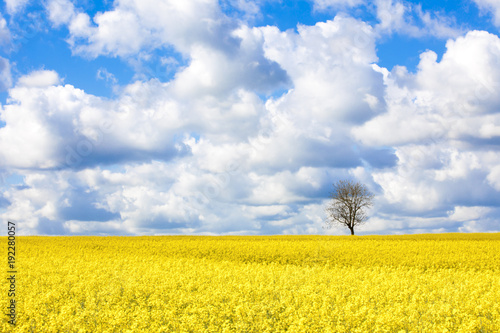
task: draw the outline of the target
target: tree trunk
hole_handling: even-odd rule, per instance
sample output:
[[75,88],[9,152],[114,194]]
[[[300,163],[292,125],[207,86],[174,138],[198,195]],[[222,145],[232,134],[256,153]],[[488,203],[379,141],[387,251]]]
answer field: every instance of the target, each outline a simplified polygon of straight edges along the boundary
[[351,235],[354,235],[354,228],[349,228],[351,232]]

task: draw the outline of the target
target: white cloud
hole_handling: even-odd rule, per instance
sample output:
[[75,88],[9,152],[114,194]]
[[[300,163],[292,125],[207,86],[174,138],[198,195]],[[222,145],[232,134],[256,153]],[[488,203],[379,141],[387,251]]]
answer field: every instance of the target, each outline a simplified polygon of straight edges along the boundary
[[325,11],[342,9],[346,10],[357,7],[365,7],[365,10],[374,11],[379,23],[374,26],[376,34],[380,36],[396,33],[417,38],[432,36],[439,38],[449,38],[456,37],[462,34],[461,30],[457,28],[454,19],[444,15],[440,12],[424,11],[421,5],[407,1],[395,0],[379,0],[370,2],[363,0],[314,0],[314,9],[318,11]]
[[493,21],[496,26],[500,27],[500,3],[496,0],[473,0],[478,6],[482,11],[488,11],[492,13],[493,15]]
[[71,42],[76,44],[75,50],[80,53],[89,54],[92,58],[101,54],[108,55],[125,55],[137,53],[147,42],[147,37],[151,32],[141,27],[137,17],[133,12],[117,10],[96,15],[93,19],[97,27],[90,27],[89,18],[86,14],[80,14],[70,23],[70,29],[73,38],[77,38],[81,37],[88,40],[88,45],[78,43],[79,39]]
[[[47,86],[56,83],[57,76],[52,72],[42,71],[20,78],[18,86],[9,90],[13,104],[5,105],[1,118],[8,124],[0,130],[0,143],[9,149],[1,150],[3,164],[27,168],[79,167],[83,163],[93,163],[93,158],[107,158],[119,160],[128,152],[132,156],[134,151],[156,153],[165,157],[179,153],[171,139],[175,135],[172,131],[181,122],[176,105],[168,100],[147,100],[147,94],[153,90],[162,90],[162,85],[145,86],[144,91],[127,91],[118,101],[110,102],[88,95],[70,85],[62,86]],[[16,135],[20,130],[24,133],[23,137]]]
[[[3,192],[4,196],[10,203],[7,213],[1,214],[2,218],[16,221],[23,221],[26,234],[46,233],[43,229],[48,226],[50,220],[54,222],[58,220],[57,212],[58,200],[63,192],[68,186],[67,181],[60,175],[33,173],[28,172],[24,176],[24,186],[20,187],[13,187]],[[40,220],[49,222],[45,225],[41,225]],[[62,235],[64,232],[61,228],[57,228]]]
[[[210,95],[193,98],[192,94],[177,93],[177,85],[163,84],[155,80],[147,82],[137,82],[126,87],[116,100],[109,101],[86,94],[70,85],[57,85],[59,79],[57,73],[50,71],[36,71],[19,79],[17,85],[10,90],[10,103],[5,105],[1,115],[7,125],[0,129],[0,143],[9,148],[1,150],[2,164],[13,167],[32,168],[79,167],[100,162],[103,158],[109,162],[145,158],[170,159],[175,156],[189,153],[190,148],[184,140],[190,138],[190,133],[198,132],[217,145],[227,142],[244,142],[258,130],[259,120],[265,110],[262,102],[255,93],[240,89],[236,91],[225,93],[219,99]],[[13,134],[22,130],[25,136],[21,137]]]
[[383,91],[379,89],[382,82],[382,76],[371,68],[371,63],[377,61],[374,35],[370,26],[351,18],[337,16],[334,20],[316,24],[315,26],[299,26],[297,35],[293,31],[281,32],[271,26],[260,29],[266,38],[265,49],[266,56],[280,64],[287,72],[293,81],[294,89],[277,101],[269,101],[269,108],[275,108],[292,115],[298,123],[310,123],[299,117],[312,117],[318,122],[314,128],[307,128],[305,132],[329,136],[328,132],[335,132],[332,126],[339,121],[348,121],[359,122],[371,117],[381,110],[378,105],[383,108]]
[[99,68],[96,75],[96,78],[100,80],[104,80],[108,83],[111,83],[112,85],[116,85],[118,81],[115,76],[115,75],[111,73],[105,68]]
[[[493,137],[499,118],[497,111],[500,106],[500,97],[494,93],[500,84],[500,71],[497,66],[500,55],[500,38],[487,32],[473,31],[462,37],[447,42],[447,49],[441,61],[437,63],[437,55],[431,51],[423,53],[415,75],[409,73],[403,68],[397,67],[391,72],[380,70],[384,75],[387,93],[388,112],[383,114],[354,130],[354,135],[366,144],[381,145],[396,145],[415,142],[427,142],[444,138],[468,140],[468,138],[485,139]],[[383,135],[390,132],[392,135]]]
[[9,63],[8,59],[7,59],[0,57],[0,91],[5,91],[12,86],[12,79],[10,67],[10,63]]
[[40,70],[29,73],[31,74],[23,76],[18,79],[17,86],[30,88],[34,88],[36,87],[41,88],[56,85],[60,83],[60,79],[58,73],[52,70]]
[[376,0],[376,15],[380,22],[374,29],[380,34],[390,34],[395,33],[407,35],[414,37],[434,36],[440,38],[451,38],[456,37],[462,34],[461,30],[454,27],[454,20],[436,12],[424,11],[420,5],[415,5],[397,0]]
[[8,15],[14,15],[24,10],[24,9],[28,4],[30,0],[5,0],[7,12],[10,14]]
[[[83,92],[74,91],[73,93],[61,87],[37,88],[17,87],[10,90],[11,97],[15,100],[20,101],[18,105],[4,105],[1,116],[2,121],[6,122],[6,126],[0,129],[0,146],[5,147],[0,153],[3,166],[8,166],[26,168],[38,167],[43,168],[50,168],[57,167],[57,156],[64,137],[71,132],[72,126],[64,127],[70,125],[72,120],[71,114],[76,103],[72,103],[65,98],[76,97]],[[15,133],[23,132],[22,137]]]
[[227,25],[234,25],[220,10],[217,1],[209,0],[183,1],[165,0],[161,1],[127,0],[117,2],[112,10],[98,13],[92,19],[85,13],[80,12],[67,0],[53,0],[47,4],[50,18],[55,25],[67,24],[70,31],[69,41],[74,51],[80,54],[94,58],[100,55],[120,56],[125,57],[139,53],[141,50],[162,47],[166,44],[172,45],[181,52],[189,54],[192,47],[198,44],[215,46],[221,49],[233,48],[238,43],[228,35]]
[[8,44],[10,40],[11,36],[10,35],[10,31],[7,25],[7,21],[4,19],[0,12],[0,46],[3,46]]
[[486,32],[473,31],[462,37],[447,42],[447,50],[439,63],[435,53],[431,51],[423,53],[416,73],[412,74],[402,67],[395,67],[390,73],[385,69],[378,69],[385,76],[387,111],[353,130],[353,136],[367,145],[393,145],[398,157],[397,168],[373,172],[374,181],[382,187],[387,203],[407,211],[422,212],[428,211],[443,212],[466,201],[473,206],[490,206],[498,189],[495,167],[500,159],[500,155],[495,148],[499,138],[496,128],[500,122],[499,112],[500,100],[495,92],[500,78],[500,70],[496,64],[500,55],[500,38]]
[[490,171],[487,178],[490,184],[498,191],[500,191],[500,166],[498,165],[496,166],[494,166]]
[[476,220],[480,219],[491,211],[491,209],[487,207],[472,207],[456,206],[453,211],[450,211],[449,214],[450,219],[457,221],[465,221]]
[[203,96],[207,94],[219,95],[243,88],[262,93],[266,93],[289,84],[287,73],[276,63],[266,58],[263,53],[263,40],[242,29],[233,33],[241,39],[241,45],[230,54],[210,47],[199,46],[192,48],[190,65],[176,74],[176,79],[173,83],[175,92],[183,96]]
[[243,14],[243,20],[250,21],[262,16],[261,10],[261,6],[265,3],[274,1],[276,0],[225,0],[220,1],[221,9],[227,8],[231,8],[231,10],[237,10]]
[[68,0],[51,0],[47,2],[47,9],[49,16],[50,21],[57,27],[64,24],[69,24],[75,17],[77,15],[76,10],[72,2]]
[[481,169],[481,165],[479,162],[479,157],[472,152],[461,152],[456,149],[451,149],[445,153],[446,159],[442,158],[442,162],[444,166],[440,170],[436,170],[435,179],[438,181],[452,180],[461,179],[465,179],[472,171]]
[[356,7],[365,3],[365,0],[314,0],[314,9],[319,11],[323,11],[334,8]]
[[175,82],[175,92],[186,97],[208,94],[224,94],[242,88],[255,90],[260,93],[268,93],[289,83],[286,73],[275,63],[266,58],[263,53],[263,40],[261,36],[254,35],[236,21],[228,18],[221,12],[217,1],[207,1],[201,0],[187,2],[169,1],[119,1],[112,10],[99,13],[92,18],[74,8],[71,3],[55,0],[47,5],[54,25],[67,24],[70,32],[68,40],[74,52],[92,58],[102,55],[119,56],[128,59],[138,69],[142,69],[141,58],[147,59],[149,51],[171,45],[188,57],[191,63],[184,68],[179,68]]

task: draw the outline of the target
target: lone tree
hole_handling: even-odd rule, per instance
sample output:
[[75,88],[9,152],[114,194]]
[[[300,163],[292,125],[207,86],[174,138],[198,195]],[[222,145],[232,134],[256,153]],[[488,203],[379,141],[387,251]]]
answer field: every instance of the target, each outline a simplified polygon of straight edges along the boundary
[[334,190],[331,194],[331,198],[332,200],[327,207],[326,210],[328,217],[326,224],[328,228],[332,227],[335,224],[339,224],[348,227],[351,232],[351,235],[354,235],[354,227],[365,222],[367,215],[365,211],[373,205],[373,200],[374,196],[365,185],[360,183],[349,180],[341,180],[334,184]]

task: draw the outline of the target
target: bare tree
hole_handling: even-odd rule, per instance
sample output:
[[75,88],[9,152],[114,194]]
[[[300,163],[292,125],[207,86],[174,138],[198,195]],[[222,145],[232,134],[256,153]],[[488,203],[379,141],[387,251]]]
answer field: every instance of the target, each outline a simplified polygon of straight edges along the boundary
[[374,196],[365,185],[360,183],[349,180],[341,180],[334,184],[334,190],[331,194],[332,201],[329,204],[326,209],[328,216],[326,223],[327,227],[331,227],[335,224],[339,224],[348,227],[351,232],[351,235],[354,235],[354,228],[359,225],[365,222],[367,215],[365,210],[369,208],[373,205],[373,200]]

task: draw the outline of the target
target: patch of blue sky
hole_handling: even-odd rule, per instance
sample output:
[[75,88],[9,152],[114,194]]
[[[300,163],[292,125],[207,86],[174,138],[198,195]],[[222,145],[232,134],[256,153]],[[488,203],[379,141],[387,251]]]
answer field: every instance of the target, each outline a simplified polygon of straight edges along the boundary
[[173,143],[176,144],[183,144],[184,140],[187,138],[194,138],[195,140],[195,142],[199,142],[200,138],[201,138],[201,134],[197,132],[191,132],[187,134],[175,134],[173,137]]
[[[184,66],[188,63],[181,55],[170,47],[166,47],[151,51],[148,60],[137,60],[133,58],[125,59],[114,57],[100,56],[94,59],[88,59],[78,56],[74,56],[64,38],[64,33],[51,31],[44,35],[40,34],[26,41],[16,52],[15,76],[20,76],[35,70],[43,69],[54,70],[59,73],[65,84],[71,84],[90,94],[103,97],[110,97],[114,94],[113,86],[129,84],[137,79],[144,80],[155,78],[162,82],[168,82],[174,77],[179,68]],[[33,54],[38,55],[33,58]]]
[[276,100],[280,98],[284,95],[288,93],[293,87],[289,86],[291,87],[281,88],[279,88],[272,91],[268,93],[257,93],[257,94],[261,100],[265,102],[266,101],[270,99]]
[[134,71],[124,64],[123,60],[118,58],[106,57],[101,56],[93,60],[89,60],[78,56],[73,56],[70,49],[64,38],[64,33],[52,30],[45,34],[40,34],[30,39],[19,48],[15,55],[15,63],[14,76],[18,77],[35,70],[45,69],[46,70],[54,70],[58,73],[65,84],[70,84],[91,94],[107,97],[111,96],[113,92],[112,87],[113,83],[109,79],[99,78],[98,72],[103,69],[112,74],[116,83],[129,82],[134,75]]
[[262,14],[255,23],[256,26],[277,26],[282,32],[291,29],[297,31],[297,24],[308,25],[314,25],[318,22],[322,22],[328,20],[333,19],[334,15],[330,13],[321,12],[313,10],[313,4],[309,1],[296,0],[292,1],[270,1],[265,3],[261,9]]
[[[6,91],[0,91],[0,106],[5,105],[7,101],[8,96],[8,92]],[[5,122],[1,120],[0,121],[0,128],[1,128],[5,126]]]
[[106,170],[110,171],[114,173],[125,173],[126,171],[126,169],[124,165],[120,164],[113,164],[109,165],[102,167],[102,170]]
[[20,186],[24,184],[24,176],[21,175],[16,173],[12,173],[12,174],[5,176],[0,176],[3,184],[1,185],[12,186]]
[[195,139],[195,142],[198,142],[199,141],[201,136],[200,135],[200,134],[195,132],[191,132],[190,134],[190,138],[191,137]]
[[[8,57],[11,61],[11,70],[14,82],[21,76],[36,70],[55,70],[61,77],[64,83],[73,85],[89,93],[101,96],[110,96],[112,92],[111,85],[105,80],[99,80],[97,76],[99,69],[104,68],[113,73],[119,82],[129,81],[134,72],[123,65],[123,61],[117,58],[99,57],[94,60],[85,59],[81,57],[74,57],[66,40],[67,34],[67,28],[53,29],[41,9],[36,8],[35,16],[38,21],[35,25],[29,24],[29,17],[16,17],[11,20],[10,28],[13,36],[12,46],[8,53]],[[6,94],[2,93],[0,101],[5,103]]]
[[476,29],[488,31],[492,33],[498,33],[498,29],[492,23],[492,14],[489,12],[482,12],[472,0],[442,0],[438,1],[432,0],[421,0],[419,1],[424,11],[435,11],[445,16],[450,17],[455,19],[458,27],[470,30]]
[[104,13],[102,12],[113,10],[114,5],[114,1],[107,0],[95,1],[88,1],[84,0],[86,1],[79,1],[73,2],[75,5],[75,7],[86,12],[90,17],[94,17],[95,15],[99,13]]
[[377,44],[378,65],[386,68],[390,71],[396,66],[404,66],[411,72],[415,72],[420,61],[420,55],[429,50],[435,52],[438,56],[438,61],[440,61],[446,49],[446,40],[437,39],[432,37],[418,38],[414,38],[402,35],[393,35],[391,37],[381,41]]
[[[11,59],[11,70],[14,82],[21,76],[36,70],[55,70],[61,77],[64,84],[70,84],[90,94],[102,97],[112,97],[115,92],[113,88],[117,85],[122,86],[137,80],[147,80],[155,78],[163,82],[170,81],[175,75],[178,69],[186,65],[187,61],[182,55],[169,46],[150,51],[148,60],[136,59],[132,56],[124,58],[109,56],[100,56],[94,59],[73,54],[67,41],[68,33],[67,27],[53,28],[47,18],[44,9],[39,6],[29,6],[30,16],[36,19],[34,24],[28,16],[18,16],[11,18],[9,26],[13,36],[13,44],[5,56]],[[89,2],[82,5],[81,9],[85,10],[91,17],[98,13],[111,8],[107,2]],[[5,104],[8,96],[7,92],[0,92],[0,103]]]

